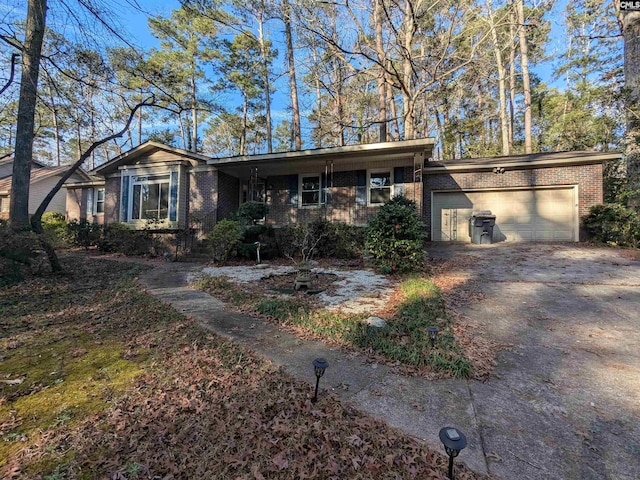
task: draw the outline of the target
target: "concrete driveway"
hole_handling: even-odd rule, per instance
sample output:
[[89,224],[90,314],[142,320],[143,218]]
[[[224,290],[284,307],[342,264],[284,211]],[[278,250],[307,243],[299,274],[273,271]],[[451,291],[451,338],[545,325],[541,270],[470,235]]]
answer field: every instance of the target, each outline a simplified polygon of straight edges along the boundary
[[343,400],[442,451],[437,431],[447,424],[463,429],[469,442],[457,462],[499,479],[542,480],[640,479],[640,263],[625,256],[623,251],[564,244],[500,244],[485,246],[439,244],[427,248],[433,259],[450,259],[437,275],[461,291],[468,300],[459,321],[469,321],[477,333],[502,345],[495,370],[487,380],[436,380],[405,376],[390,367],[373,363],[364,355],[343,351],[322,342],[299,338],[275,325],[235,312],[229,312],[221,301],[189,287],[190,276],[201,271],[203,266],[173,262],[146,273],[140,280],[150,293],[201,322],[204,327],[248,346],[312,387],[314,379],[310,367],[312,358],[327,357],[330,367],[323,378],[323,386],[334,391]]
[[482,299],[465,307],[463,312],[478,325],[477,334],[509,346],[500,352],[496,369],[487,382],[468,381],[478,433],[488,472],[503,479],[639,479],[640,472],[640,264],[620,250],[563,244],[499,244],[486,246],[433,244],[428,250],[433,258],[455,259],[451,269],[441,274],[458,278],[459,288],[482,292]]

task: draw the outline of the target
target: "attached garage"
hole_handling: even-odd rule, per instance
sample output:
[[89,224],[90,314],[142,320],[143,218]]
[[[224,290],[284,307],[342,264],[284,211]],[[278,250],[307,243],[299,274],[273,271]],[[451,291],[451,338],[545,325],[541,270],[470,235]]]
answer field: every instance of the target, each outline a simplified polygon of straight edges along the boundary
[[577,241],[581,240],[580,218],[588,213],[591,206],[602,203],[603,195],[603,161],[620,160],[620,154],[604,154],[596,152],[562,152],[554,153],[460,160],[445,162],[427,162],[424,169],[424,196],[423,211],[428,224],[431,241],[444,241],[470,242],[469,229],[469,219],[473,211],[490,210],[496,216],[492,242],[545,241]]
[[470,242],[468,222],[472,212],[478,210],[490,210],[496,217],[496,223],[493,232],[493,241],[574,241],[578,240],[577,187],[561,187],[557,188],[513,189],[455,192],[434,192],[432,201],[433,217],[431,238],[435,241],[457,241]]

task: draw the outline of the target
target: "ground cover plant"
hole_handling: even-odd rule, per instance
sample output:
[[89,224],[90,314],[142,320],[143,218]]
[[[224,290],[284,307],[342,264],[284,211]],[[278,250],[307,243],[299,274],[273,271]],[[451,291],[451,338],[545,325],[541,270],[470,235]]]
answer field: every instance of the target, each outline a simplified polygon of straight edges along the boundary
[[[242,347],[205,331],[201,327],[142,291],[133,278],[145,267],[123,261],[91,260],[76,255],[61,258],[69,275],[29,279],[16,286],[0,289],[0,357],[0,478],[86,479],[99,478],[130,479],[155,478],[281,479],[313,478],[446,479],[446,458],[406,436],[343,405],[332,394],[324,393],[317,404],[311,404],[312,387],[298,382]],[[482,478],[461,467],[456,478],[467,479]]]
[[[468,378],[473,375],[472,366],[453,334],[452,325],[446,314],[441,291],[432,281],[425,277],[411,276],[401,281],[391,303],[387,306],[384,317],[388,319],[387,328],[377,328],[367,325],[364,321],[371,313],[360,314],[323,310],[313,296],[302,293],[283,296],[264,285],[258,287],[255,282],[240,285],[225,277],[205,277],[195,282],[195,287],[207,292],[246,313],[269,319],[303,333],[308,334],[349,347],[355,347],[388,362],[396,362],[414,371],[429,375],[462,378]],[[431,326],[439,327],[440,332],[435,347],[431,346],[427,329]]]

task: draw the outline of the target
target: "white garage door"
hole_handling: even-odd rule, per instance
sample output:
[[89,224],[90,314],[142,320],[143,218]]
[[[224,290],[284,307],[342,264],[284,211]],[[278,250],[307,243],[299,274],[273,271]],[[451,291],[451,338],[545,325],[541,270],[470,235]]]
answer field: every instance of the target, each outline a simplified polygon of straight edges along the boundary
[[473,210],[491,210],[496,217],[496,223],[493,234],[493,241],[578,241],[577,188],[571,187],[519,190],[503,190],[460,192],[434,192],[432,206],[432,239],[436,241],[455,241],[470,242],[468,221]]

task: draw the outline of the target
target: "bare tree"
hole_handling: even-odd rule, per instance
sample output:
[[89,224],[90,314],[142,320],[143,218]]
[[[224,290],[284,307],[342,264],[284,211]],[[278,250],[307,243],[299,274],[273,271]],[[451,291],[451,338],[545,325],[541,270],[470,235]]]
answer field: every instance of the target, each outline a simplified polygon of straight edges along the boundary
[[153,106],[155,102],[155,97],[149,97],[132,108],[125,126],[119,131],[94,142],[81,154],[77,160],[60,178],[56,184],[43,200],[32,217],[30,223],[34,232],[39,235],[40,242],[46,253],[53,271],[58,272],[62,270],[59,260],[52,245],[46,239],[43,235],[43,230],[41,222],[42,216],[51,201],[64,184],[93,153],[100,146],[124,135],[128,130],[139,109],[145,106]]

